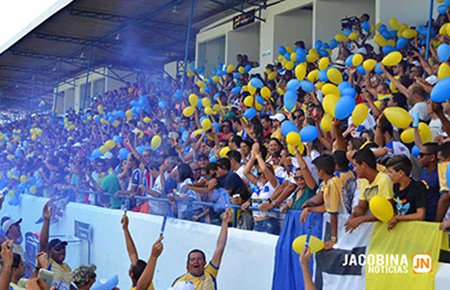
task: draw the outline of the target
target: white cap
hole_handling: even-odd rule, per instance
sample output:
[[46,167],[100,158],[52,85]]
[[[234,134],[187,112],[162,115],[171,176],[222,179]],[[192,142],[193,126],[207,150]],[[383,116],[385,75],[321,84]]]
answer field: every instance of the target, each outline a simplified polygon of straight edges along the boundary
[[113,158],[113,154],[110,152],[105,153],[103,156],[99,157],[102,159],[111,159]]
[[78,142],[74,144],[73,143],[72,147],[81,147],[82,146],[80,142]]
[[279,121],[280,122],[284,121],[285,120],[285,116],[282,114],[280,113],[275,114],[274,116],[270,116],[270,119]]
[[20,217],[19,219],[13,220],[14,219],[9,219],[5,221],[2,225],[2,229],[5,234],[6,234],[12,225],[17,224],[22,222],[22,220]]

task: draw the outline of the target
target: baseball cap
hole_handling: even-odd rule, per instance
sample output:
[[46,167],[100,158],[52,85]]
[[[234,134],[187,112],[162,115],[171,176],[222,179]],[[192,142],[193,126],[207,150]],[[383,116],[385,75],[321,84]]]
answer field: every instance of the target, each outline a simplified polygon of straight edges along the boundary
[[2,224],[2,229],[5,234],[6,234],[12,225],[16,224],[20,224],[22,222],[22,218],[19,218],[19,219],[12,220],[14,219],[9,219],[5,220]]
[[61,245],[67,246],[69,244],[65,241],[63,241],[57,238],[56,239],[52,239],[48,244],[48,249],[50,250]]
[[71,275],[72,275],[73,282],[78,286],[83,286],[88,284],[90,280],[96,278],[96,274],[95,273],[96,269],[96,265],[89,265],[87,266],[80,266],[73,271]]
[[280,122],[284,121],[285,120],[285,116],[282,114],[280,113],[275,114],[274,116],[270,116],[270,119],[279,121]]

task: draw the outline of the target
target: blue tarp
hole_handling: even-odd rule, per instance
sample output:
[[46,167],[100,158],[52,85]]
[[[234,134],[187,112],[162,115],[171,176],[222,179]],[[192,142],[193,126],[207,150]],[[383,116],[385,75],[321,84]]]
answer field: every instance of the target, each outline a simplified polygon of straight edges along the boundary
[[[306,223],[300,224],[299,218],[301,211],[290,210],[286,214],[285,221],[276,247],[274,271],[272,287],[272,290],[304,290],[304,285],[302,271],[299,262],[299,255],[292,250],[292,243],[298,236],[306,234],[311,226],[311,235],[321,238],[322,234],[322,214],[310,213]],[[311,259],[310,266],[310,272],[313,273],[313,259]]]

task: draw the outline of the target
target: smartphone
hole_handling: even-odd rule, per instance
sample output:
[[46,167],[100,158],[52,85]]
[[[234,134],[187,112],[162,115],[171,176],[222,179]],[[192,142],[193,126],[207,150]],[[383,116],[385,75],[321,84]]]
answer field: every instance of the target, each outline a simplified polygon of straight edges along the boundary
[[418,128],[419,122],[419,112],[415,112],[414,115],[413,122],[413,126],[411,127],[415,128]]
[[38,278],[40,278],[44,281],[46,285],[46,289],[48,290],[51,288],[54,278],[54,273],[45,269],[40,269],[38,274]]

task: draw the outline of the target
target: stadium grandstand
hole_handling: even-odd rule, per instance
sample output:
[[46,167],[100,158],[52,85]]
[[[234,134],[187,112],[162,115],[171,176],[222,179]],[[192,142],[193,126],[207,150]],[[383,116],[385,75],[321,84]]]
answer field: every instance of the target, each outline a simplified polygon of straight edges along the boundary
[[[450,284],[450,136],[450,1],[442,0],[61,0],[18,2],[14,11],[1,4],[4,31],[0,35],[0,290],[41,289],[65,289],[278,290],[351,290],[448,289]],[[7,16],[22,14],[31,17],[14,26]]]

